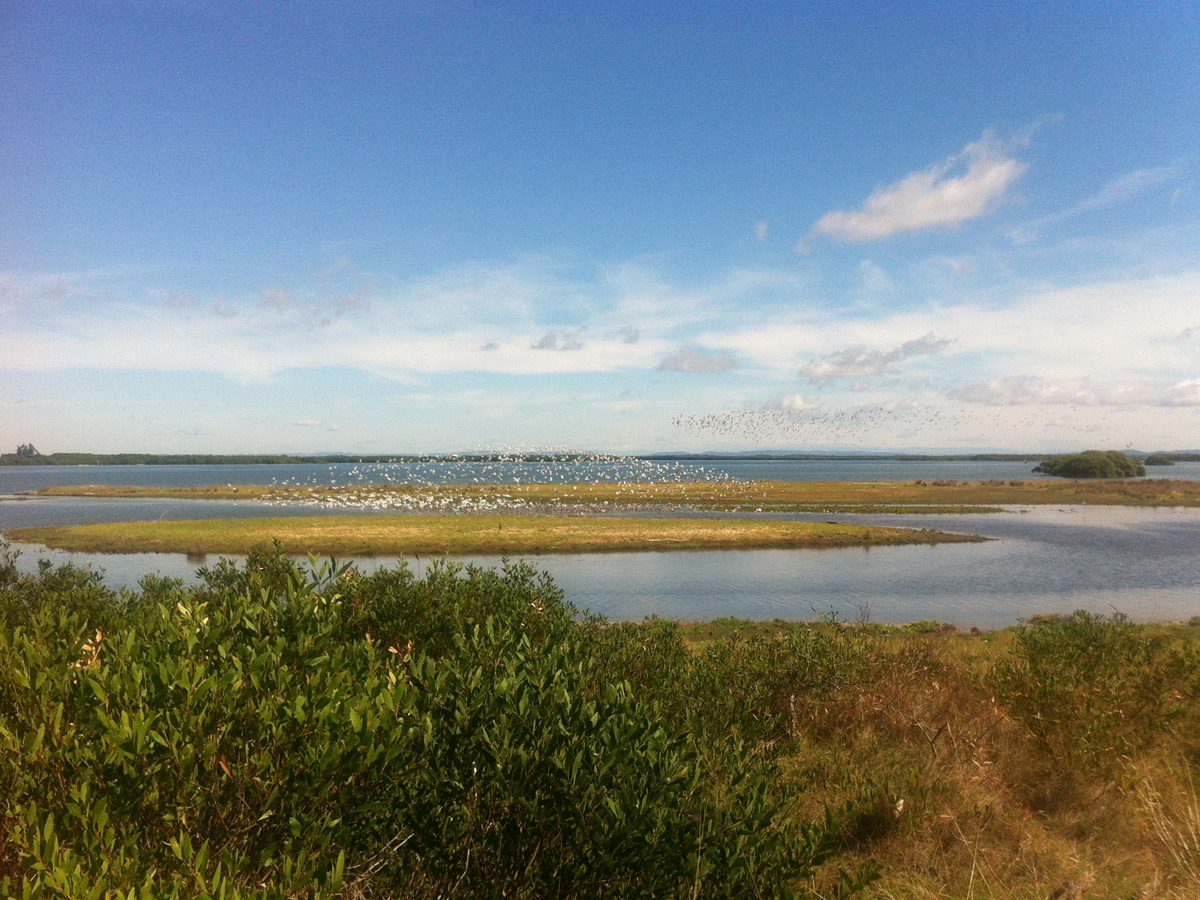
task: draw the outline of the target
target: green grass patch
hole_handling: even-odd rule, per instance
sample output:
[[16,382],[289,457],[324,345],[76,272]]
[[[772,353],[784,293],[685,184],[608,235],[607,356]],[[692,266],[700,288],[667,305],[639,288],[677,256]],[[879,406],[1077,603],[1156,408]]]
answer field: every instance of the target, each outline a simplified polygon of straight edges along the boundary
[[289,553],[345,556],[378,555],[484,555],[507,556],[565,553],[777,548],[826,548],[977,541],[983,538],[937,531],[840,524],[762,520],[727,520],[528,516],[343,516],[132,522],[11,529],[9,539],[72,551],[114,553],[153,552],[242,554],[258,543],[275,539]]

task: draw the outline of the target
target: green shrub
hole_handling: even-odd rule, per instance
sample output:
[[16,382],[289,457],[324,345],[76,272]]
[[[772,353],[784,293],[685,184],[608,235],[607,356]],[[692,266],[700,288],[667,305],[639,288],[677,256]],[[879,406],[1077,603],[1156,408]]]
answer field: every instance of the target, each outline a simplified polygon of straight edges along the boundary
[[1111,618],[1079,610],[1068,617],[1048,617],[1022,626],[1016,635],[1011,658],[996,665],[991,678],[998,700],[1027,727],[1039,746],[1066,769],[1110,776],[1127,756],[1154,742],[1187,707],[1188,681],[1194,677],[1194,663],[1183,654],[1168,650],[1159,639],[1149,637],[1119,613]]
[[22,852],[24,878],[35,896],[68,895],[85,883],[96,895],[145,887],[157,896],[173,884],[179,896],[202,896],[220,885],[273,884],[265,896],[290,894],[300,887],[332,891],[338,884],[338,859],[362,806],[388,786],[380,780],[417,739],[407,686],[392,682],[371,648],[340,641],[340,606],[309,590],[292,591],[283,599],[265,590],[251,595],[226,594],[162,605],[136,627],[95,628],[87,610],[43,607],[23,625],[0,634],[5,699],[0,738],[12,815],[5,823],[12,844]]
[[1144,465],[1123,452],[1090,450],[1081,453],[1057,456],[1044,460],[1034,468],[1032,472],[1067,478],[1081,479],[1100,478],[1125,478],[1145,476],[1146,472]]
[[[834,849],[838,823],[831,817],[810,826],[789,819],[790,796],[772,772],[727,734],[687,729],[659,703],[674,679],[690,677],[669,627],[651,634],[638,685],[618,675],[638,663],[626,630],[579,618],[551,582],[522,565],[496,572],[436,566],[421,580],[402,569],[366,575],[330,564],[306,571],[270,547],[257,550],[242,567],[227,560],[203,571],[197,589],[161,577],[142,580],[140,593],[108,591],[86,571],[44,568],[37,576],[8,578],[0,592],[0,833],[0,887],[5,894],[33,897],[333,897],[341,892],[402,897],[681,897],[804,896],[814,870]],[[844,876],[845,894],[866,881]]]
[[525,563],[506,563],[498,570],[442,562],[431,565],[423,578],[418,578],[404,565],[363,576],[352,568],[341,573],[336,586],[348,609],[348,635],[353,638],[371,637],[380,643],[400,647],[411,643],[426,654],[438,657],[454,651],[456,638],[470,633],[474,627],[490,619],[528,635],[535,644],[555,642],[574,630],[580,614],[548,576]]
[[567,642],[538,650],[526,637],[488,623],[461,641],[459,665],[414,670],[413,679],[429,687],[427,712],[436,741],[421,779],[411,784],[410,861],[400,872],[419,871],[443,886],[453,879],[463,896],[673,896],[695,887],[705,896],[779,896],[829,854],[832,828],[795,828],[782,819],[780,805],[771,797],[765,775],[735,744],[724,747],[725,769],[738,774],[713,791],[712,771],[693,736],[665,726],[653,705],[638,701],[628,682],[611,684],[597,696],[589,696],[590,662],[583,645]]

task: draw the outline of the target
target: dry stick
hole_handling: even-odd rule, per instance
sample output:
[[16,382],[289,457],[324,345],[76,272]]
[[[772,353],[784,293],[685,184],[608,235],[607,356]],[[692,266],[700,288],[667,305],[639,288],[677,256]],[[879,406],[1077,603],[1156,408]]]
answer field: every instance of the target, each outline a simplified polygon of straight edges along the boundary
[[956,818],[952,813],[948,815],[960,840],[972,848],[972,866],[969,878],[967,900],[973,899],[973,889],[976,873],[988,889],[1000,888],[1010,897],[1016,896],[999,879],[985,857],[982,861],[985,868],[991,872],[994,880],[989,880],[980,866],[980,843],[983,833],[990,823],[990,814],[977,831],[973,842],[967,840]]
[[947,722],[938,728],[930,735],[931,727],[916,719],[911,719],[911,724],[918,729],[929,745],[932,754],[935,759],[938,757],[936,743],[942,734],[949,727]]

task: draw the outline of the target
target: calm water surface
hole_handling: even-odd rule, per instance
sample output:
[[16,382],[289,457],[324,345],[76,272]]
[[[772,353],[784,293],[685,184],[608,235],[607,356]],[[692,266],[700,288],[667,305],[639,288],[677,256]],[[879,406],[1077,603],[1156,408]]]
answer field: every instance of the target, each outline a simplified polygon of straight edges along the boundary
[[[173,466],[58,466],[0,467],[0,495],[9,495],[43,486],[90,484],[173,486],[294,483],[302,484],[413,483],[511,483],[515,481],[588,481],[645,478],[692,480],[726,477],[742,480],[832,481],[925,480],[1034,480],[1046,477],[1032,474],[1033,463],[956,461],[790,460],[740,460],[705,463],[633,461],[606,463],[553,464],[515,461],[482,463],[443,461],[390,464]],[[1200,479],[1200,461],[1147,469],[1150,477]]]
[[[725,616],[798,619],[831,612],[850,619],[867,613],[873,620],[897,622],[934,619],[964,626],[998,627],[1035,614],[1087,609],[1105,613],[1121,611],[1138,620],[1187,619],[1200,614],[1200,510],[1103,507],[1032,507],[993,515],[949,516],[782,516],[788,518],[867,522],[983,534],[995,540],[981,544],[804,551],[776,550],[547,556],[533,561],[551,574],[575,604],[616,619],[640,619],[650,614],[691,620]],[[0,531],[28,525],[169,518],[344,514],[312,507],[284,508],[251,502],[55,498],[0,502]],[[364,466],[316,467],[240,466],[188,467],[55,467],[0,471],[0,494],[52,483],[170,484],[267,483],[285,478],[363,481]],[[993,479],[1032,478],[1025,463],[773,462],[747,461],[705,466],[703,471],[736,477],[787,480]],[[131,585],[150,570],[193,581],[196,565],[215,562],[171,554],[71,554],[21,546],[21,568],[35,571],[37,556],[103,568],[108,584]],[[481,474],[459,467],[413,473],[420,479],[472,480]],[[1200,463],[1151,471],[1167,477],[1200,478]],[[398,564],[395,557],[356,561],[364,569]],[[531,477],[529,464],[510,464],[509,479]],[[495,566],[496,558],[474,558],[463,561]],[[424,560],[406,562],[420,571]],[[497,481],[495,470],[482,473]]]

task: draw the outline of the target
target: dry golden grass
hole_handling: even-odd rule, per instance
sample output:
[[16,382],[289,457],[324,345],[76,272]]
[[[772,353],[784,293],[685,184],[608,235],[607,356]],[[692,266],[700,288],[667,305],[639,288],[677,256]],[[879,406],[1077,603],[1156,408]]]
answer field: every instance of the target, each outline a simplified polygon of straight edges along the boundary
[[1011,644],[1004,633],[973,637],[951,631],[915,636],[902,631],[877,638],[866,652],[863,676],[818,703],[797,704],[793,722],[796,745],[781,765],[802,790],[801,816],[818,814],[825,804],[855,803],[861,812],[844,833],[845,861],[878,862],[883,875],[864,895],[875,900],[1084,900],[1092,898],[1200,899],[1200,815],[1197,811],[1195,742],[1177,742],[1169,735],[1139,758],[1127,760],[1119,778],[1091,777],[1043,754],[1022,724],[997,703],[985,676],[991,662]]
[[244,553],[253,545],[276,539],[288,553],[346,556],[369,555],[525,555],[589,552],[775,548],[821,548],[976,541],[982,538],[934,531],[808,522],[494,515],[490,516],[355,516],[343,516],[134,522],[15,529],[7,533],[11,540],[82,552],[130,553],[135,552]]

